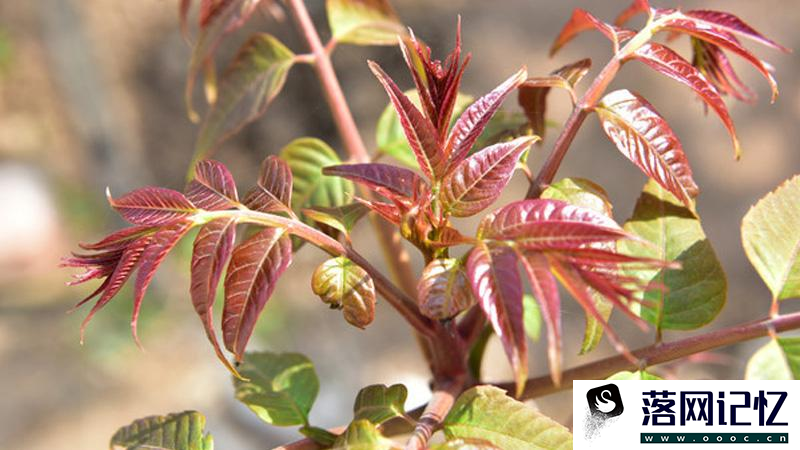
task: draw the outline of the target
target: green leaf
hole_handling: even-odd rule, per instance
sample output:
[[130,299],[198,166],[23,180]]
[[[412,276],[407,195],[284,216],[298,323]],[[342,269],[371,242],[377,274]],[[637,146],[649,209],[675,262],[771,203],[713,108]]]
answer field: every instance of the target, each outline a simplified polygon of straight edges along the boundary
[[151,416],[139,419],[126,426],[119,429],[111,438],[110,445],[111,449],[123,449],[130,450],[149,449],[178,450],[213,450],[214,446],[212,436],[205,432],[205,418],[201,413],[194,411],[185,411],[180,413],[169,414],[165,416]]
[[364,328],[374,320],[376,297],[374,283],[369,274],[361,267],[357,265],[347,258],[341,256],[329,259],[317,267],[313,274],[311,283],[313,292],[333,308],[341,308],[345,319],[349,323],[359,328]]
[[502,450],[485,440],[481,439],[455,439],[441,444],[435,445],[430,447],[430,450]]
[[245,360],[239,367],[239,372],[247,381],[234,379],[236,398],[247,405],[259,418],[268,423],[279,426],[308,425],[308,414],[319,390],[319,382],[312,363],[305,356],[295,353],[286,353],[254,352],[245,354]]
[[476,386],[463,393],[456,401],[443,423],[444,432],[449,440],[458,438],[469,439],[483,439],[504,450],[528,450],[541,449],[552,450],[572,448],[572,436],[568,429],[526,405],[507,396],[503,390],[490,386]]
[[281,150],[280,156],[289,166],[293,176],[292,200],[292,209],[308,223],[308,218],[302,213],[303,209],[315,207],[336,207],[344,205],[349,202],[354,190],[351,182],[339,177],[327,176],[322,173],[322,167],[341,164],[341,161],[335,152],[324,142],[315,138],[300,138],[291,142]]
[[645,371],[637,371],[635,372],[623,371],[615,374],[607,378],[607,380],[663,380],[663,378],[654,375]]
[[[398,162],[411,168],[420,168],[412,150],[408,144],[404,132],[394,108],[390,102],[381,114],[376,127],[376,142],[379,152],[395,158]],[[451,125],[467,106],[473,102],[473,97],[459,92],[453,110],[453,117],[450,124]],[[404,93],[416,107],[420,108],[419,94],[414,90],[409,90]]]
[[541,334],[542,320],[540,308],[535,298],[529,294],[523,294],[523,320],[526,333],[531,340],[538,342]]
[[367,420],[356,420],[350,424],[344,434],[339,437],[331,448],[331,450],[392,450],[401,448],[381,434],[377,427]]
[[339,42],[360,45],[395,45],[398,41],[398,35],[403,36],[407,32],[387,0],[327,0],[326,5],[329,25],[334,39]]
[[564,178],[548,186],[541,194],[541,198],[546,199],[560,200],[575,205],[591,209],[612,218],[612,211],[613,207],[608,197],[607,193],[602,187],[588,179],[580,178]]
[[646,185],[636,205],[632,218],[624,225],[624,229],[651,242],[651,246],[629,240],[618,242],[620,250],[634,256],[676,261],[681,264],[682,269],[642,270],[630,270],[631,274],[643,280],[661,284],[667,288],[667,292],[657,289],[649,290],[644,296],[640,314],[642,318],[656,325],[658,329],[671,329],[684,330],[698,328],[711,322],[721,310],[726,300],[727,280],[714,251],[706,237],[698,218],[676,198],[651,180]]
[[774,191],[768,194],[749,210],[742,221],[742,240],[747,256],[771,291],[774,300],[781,300],[800,296],[800,174],[785,182]]
[[304,209],[302,212],[308,219],[327,225],[347,235],[351,232],[357,222],[369,212],[369,208],[360,203],[353,203],[337,207],[317,207]]
[[755,352],[748,362],[745,371],[745,379],[752,380],[785,380],[800,379],[800,337],[790,337],[772,340]]
[[[587,314],[585,320],[584,336],[579,353],[581,355],[587,354],[596,348],[600,342],[604,332],[602,324],[593,316]],[[593,295],[594,305],[597,311],[603,318],[607,322],[613,310],[613,304],[603,298],[599,295]]]
[[404,406],[407,396],[407,388],[401,384],[396,384],[388,387],[384,385],[372,385],[361,389],[356,398],[354,406],[354,420],[360,420],[365,419],[376,425],[378,425],[392,418],[404,416],[405,412]]
[[[581,178],[565,178],[545,188],[540,198],[547,199],[560,200],[575,205],[590,209],[613,218],[613,207],[605,190],[597,184],[587,179]],[[585,320],[584,338],[583,338],[579,354],[586,354],[594,350],[601,340],[604,332],[603,326],[594,316],[587,314]],[[600,315],[607,321],[613,310],[613,304],[605,300],[599,295],[593,295],[595,307]],[[615,248],[615,243],[610,243],[611,250]]]
[[317,427],[311,426],[304,426],[299,429],[300,433],[316,442],[317,443],[326,447],[332,446],[335,442],[338,436],[332,433],[325,429]]
[[284,85],[288,72],[294,63],[294,54],[278,40],[269,34],[259,33],[250,38],[241,48],[231,63],[221,75],[217,99],[208,111],[201,127],[195,148],[194,161],[205,159],[221,142],[237,132],[243,126],[261,116]]

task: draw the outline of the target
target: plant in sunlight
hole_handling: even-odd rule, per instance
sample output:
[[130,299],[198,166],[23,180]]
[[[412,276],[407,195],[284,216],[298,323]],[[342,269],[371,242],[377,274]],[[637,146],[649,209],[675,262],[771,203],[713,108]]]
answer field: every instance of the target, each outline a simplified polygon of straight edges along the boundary
[[[149,186],[118,197],[108,194],[109,203],[130,225],[64,259],[64,266],[87,269],[73,283],[99,279],[101,285],[77,305],[95,301],[81,328],[133,278],[133,337],[144,295],[161,261],[190,230],[198,228],[192,252],[190,297],[215,354],[234,376],[236,396],[267,424],[298,427],[307,438],[291,448],[397,448],[404,433],[409,449],[428,449],[431,435],[442,430],[445,443],[430,448],[572,448],[568,429],[518,401],[569,387],[581,368],[562,370],[561,288],[581,306],[587,317],[580,354],[589,354],[605,335],[622,357],[603,360],[589,376],[603,379],[623,370],[639,370],[732,343],[718,330],[701,340],[662,342],[662,330],[693,330],[712,322],[728,297],[726,277],[702,228],[695,199],[700,194],[685,151],[667,121],[642,94],[623,89],[605,92],[622,65],[635,60],[691,89],[720,118],[730,134],[736,159],[743,153],[723,96],[751,102],[756,94],[736,76],[727,54],[740,56],[766,78],[775,101],[778,90],[769,65],[743,47],[740,37],[787,51],[730,13],[700,10],[659,9],[637,0],[611,25],[578,8],[551,46],[554,53],[583,31],[596,29],[612,42],[614,54],[581,94],[577,88],[592,66],[586,58],[541,76],[530,76],[524,67],[477,100],[459,90],[471,55],[462,51],[460,20],[453,50],[441,61],[400,20],[386,0],[328,0],[326,4],[332,39],[323,45],[302,1],[201,0],[185,95],[191,117],[199,117],[192,104],[195,82],[202,77],[208,106],[196,141],[192,176],[184,192]],[[350,426],[329,430],[311,425],[308,415],[320,386],[311,362],[302,355],[247,351],[248,342],[277,283],[305,241],[330,255],[311,275],[311,290],[355,328],[371,326],[377,297],[383,298],[413,327],[431,370],[433,395],[427,405],[406,412],[406,387],[370,385],[358,393]],[[800,177],[794,177],[758,203],[745,217],[741,235],[749,258],[773,292],[773,306],[767,319],[732,327],[742,339],[771,335],[774,340],[752,360],[748,376],[800,376],[784,359],[800,357],[796,338],[776,338],[776,332],[800,327],[800,314],[779,314],[778,301],[800,295]],[[233,133],[264,113],[295,64],[311,64],[319,77],[349,160],[345,162],[322,140],[300,137],[263,162],[256,185],[240,197],[231,172],[211,157]],[[399,45],[415,89],[406,93],[375,61],[367,63],[390,100],[378,123],[376,156],[391,156],[399,165],[373,161],[362,141],[329,59],[337,44]],[[649,178],[629,220],[620,226],[604,189],[587,179],[554,177],[584,119],[594,113],[612,144]],[[201,414],[191,411],[137,420],[113,435],[112,447],[212,448]],[[272,36],[261,32],[249,38],[226,68],[215,74],[215,51],[221,41],[260,8],[281,18],[286,8],[311,52],[297,55]],[[526,156],[544,136],[548,93],[554,88],[567,91],[574,107],[542,166],[533,174]],[[385,276],[352,245],[351,232],[361,218],[370,216],[393,276]],[[488,338],[499,338],[515,377],[498,387],[482,384],[480,366]],[[631,351],[608,322],[614,309],[645,331],[655,328],[656,344]],[[546,331],[548,354],[535,360],[548,359],[549,375],[529,379],[528,338],[541,321]],[[531,181],[526,197],[490,210],[518,169]],[[426,266],[415,275],[398,235],[423,256]],[[689,35],[693,56],[687,59],[668,46],[679,35]],[[213,313],[219,284],[224,291],[218,337]],[[476,230],[459,229],[453,219],[480,216]],[[499,111],[511,95],[516,95],[521,112]],[[647,17],[639,31],[623,28],[638,13]],[[192,1],[181,0],[180,11],[185,30]],[[764,372],[782,360],[781,373]],[[512,415],[522,422],[497,420]],[[653,40],[666,34],[667,44]]]

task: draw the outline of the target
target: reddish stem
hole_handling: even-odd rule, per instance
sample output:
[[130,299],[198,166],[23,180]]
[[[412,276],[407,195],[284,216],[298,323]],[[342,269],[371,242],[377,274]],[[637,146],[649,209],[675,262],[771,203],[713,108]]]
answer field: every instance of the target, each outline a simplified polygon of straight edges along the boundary
[[[760,337],[768,336],[774,333],[800,328],[800,312],[729,327],[673,342],[656,344],[633,351],[633,355],[640,361],[638,366],[621,355],[607,358],[567,370],[562,375],[561,385],[555,385],[549,376],[545,376],[529,379],[521,398],[535,398],[571,388],[575,379],[602,379],[620,371],[631,370],[640,370],[650,366],[682,358],[702,352]],[[499,387],[512,392],[516,385],[512,382],[500,384]]]
[[452,407],[456,399],[461,392],[464,386],[463,379],[446,382],[434,389],[431,400],[425,408],[415,428],[414,433],[406,445],[405,450],[422,450],[427,447],[427,443],[431,436],[440,426]]

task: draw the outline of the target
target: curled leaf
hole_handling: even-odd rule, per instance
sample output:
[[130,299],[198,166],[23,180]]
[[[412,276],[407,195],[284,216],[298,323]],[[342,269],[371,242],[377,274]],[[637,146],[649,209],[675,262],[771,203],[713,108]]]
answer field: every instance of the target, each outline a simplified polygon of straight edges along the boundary
[[417,287],[419,306],[421,312],[428,317],[440,320],[449,319],[470,307],[476,302],[462,261],[455,258],[434,259],[424,269]]
[[326,0],[326,7],[328,21],[333,37],[338,42],[359,45],[393,45],[397,43],[397,36],[406,34],[405,29],[390,4],[387,0]]
[[568,21],[564,26],[552,45],[550,51],[550,55],[553,55],[577,35],[588,30],[595,29],[611,40],[614,45],[615,53],[618,48],[620,42],[632,37],[635,33],[629,30],[619,28],[601,21],[585,10],[577,7]]
[[349,323],[359,328],[364,328],[374,320],[375,294],[375,288],[372,279],[365,270],[345,257],[336,257],[328,260],[321,264],[313,273],[311,282],[313,292],[333,308],[342,309],[345,320]]
[[185,411],[164,416],[151,416],[136,420],[130,424],[121,428],[113,435],[109,444],[111,448],[131,450],[140,449],[185,450],[214,450],[213,437],[205,431],[205,418],[201,413],[194,411]]

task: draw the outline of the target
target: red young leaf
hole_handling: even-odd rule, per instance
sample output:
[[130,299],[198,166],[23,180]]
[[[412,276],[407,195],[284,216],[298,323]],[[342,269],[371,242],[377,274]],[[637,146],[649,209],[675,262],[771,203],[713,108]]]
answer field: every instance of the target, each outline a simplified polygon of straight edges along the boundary
[[697,38],[719,46],[735,53],[747,61],[759,71],[770,84],[772,91],[772,101],[774,102],[778,95],[777,83],[772,76],[767,65],[742,46],[734,36],[729,32],[716,26],[712,23],[706,21],[695,17],[685,15],[679,12],[672,12],[669,16],[670,18],[663,21],[663,29],[676,32],[688,34]]
[[527,70],[523,68],[490,92],[477,100],[464,111],[452,127],[445,148],[448,172],[452,171],[455,167],[465,159],[477,139],[481,134],[489,121],[499,108],[507,95],[524,82],[527,77]]
[[646,174],[675,196],[683,203],[692,209],[692,199],[700,192],[693,180],[691,170],[680,143],[667,123],[643,97],[626,90],[618,90],[605,96],[595,110],[606,134],[623,154]]
[[596,308],[589,286],[585,283],[577,272],[572,266],[562,263],[558,258],[547,256],[551,271],[556,275],[566,289],[588,314],[596,320],[604,329],[605,333],[619,354],[623,354],[629,361],[634,362],[638,361],[631,353],[627,347]]
[[421,103],[427,117],[438,132],[439,139],[444,140],[458,94],[461,78],[470,58],[469,53],[461,63],[461,23],[459,18],[457,29],[455,47],[444,62],[431,59],[431,50],[416,39],[412,32],[408,43],[401,42],[402,52],[419,94]]
[[548,343],[548,359],[551,378],[556,385],[560,385],[562,362],[562,347],[561,334],[562,330],[561,317],[561,302],[555,278],[549,270],[546,257],[538,253],[528,252],[527,254],[518,256],[526,273],[532,289],[533,296],[540,305],[540,310],[546,326]]
[[690,63],[681,56],[666,46],[656,43],[647,43],[641,47],[634,53],[633,57],[641,61],[657,71],[692,88],[702,100],[716,112],[729,132],[733,141],[736,159],[741,156],[741,150],[734,126],[724,101],[712,84]]
[[246,345],[252,334],[256,321],[273,291],[277,280],[292,262],[292,241],[284,229],[267,228],[257,233],[234,249],[225,281],[225,301],[223,309],[222,325],[223,337],[226,348],[234,354],[238,362],[242,360]]
[[238,205],[238,196],[234,179],[230,172],[222,163],[212,160],[202,160],[195,165],[195,177],[189,183],[186,189],[186,197],[199,208],[207,210],[222,210],[234,208]]
[[[187,78],[185,94],[185,101],[191,118],[196,119],[196,115],[192,103],[192,96],[197,75],[200,70],[212,61],[215,52],[224,35],[236,30],[242,26],[252,16],[261,0],[202,0],[199,16],[199,22],[200,28],[197,41],[194,45],[187,73]],[[180,11],[182,24],[184,23],[190,6],[190,0],[181,0]]]
[[262,212],[291,211],[291,198],[293,182],[293,177],[290,169],[286,162],[274,155],[269,155],[262,163],[257,186],[250,190],[245,198],[244,203],[248,208]]
[[478,234],[479,239],[506,240],[513,240],[525,248],[538,250],[553,249],[569,249],[592,243],[615,241],[624,238],[634,238],[627,233],[612,219],[596,211],[557,200],[541,199],[528,199],[511,203],[486,216],[479,225]]
[[417,289],[420,312],[428,317],[439,320],[449,319],[472,306],[475,301],[462,260],[451,258],[433,260],[425,267],[419,281]]
[[754,92],[750,89],[740,80],[727,56],[720,47],[702,40],[692,37],[691,41],[693,52],[692,65],[696,67],[717,90],[722,95],[730,95],[738,100],[751,103],[755,100],[756,96]]
[[550,76],[544,77],[537,77],[526,80],[519,88],[518,95],[518,102],[522,108],[532,128],[533,133],[543,138],[546,130],[545,123],[546,97],[552,87],[565,89],[570,93],[573,103],[577,103],[574,87],[586,74],[591,66],[591,60],[587,58],[564,66],[552,72]]
[[408,200],[414,197],[419,185],[425,182],[415,173],[411,170],[391,165],[378,163],[364,163],[362,164],[345,164],[323,168],[323,174],[342,177],[364,185],[389,199]]
[[521,154],[539,138],[528,136],[490,146],[476,153],[464,160],[449,173],[442,182],[440,196],[445,214],[451,214],[457,217],[466,217],[476,214],[488,206],[497,199],[509,181],[511,177]]
[[552,56],[561,48],[578,34],[588,30],[595,29],[607,37],[614,45],[615,53],[619,45],[619,43],[632,37],[635,33],[629,30],[621,29],[601,21],[585,10],[580,8],[576,8],[569,20],[564,26],[551,47],[550,54]]
[[190,291],[193,305],[202,322],[208,338],[217,356],[233,374],[237,373],[223,353],[218,342],[213,324],[213,307],[215,302],[217,286],[223,270],[229,259],[233,249],[236,231],[236,222],[234,218],[221,218],[209,222],[201,228],[194,242],[191,267],[191,284]]
[[457,245],[473,244],[477,241],[473,238],[462,235],[457,229],[447,226],[438,229],[439,234],[437,238],[429,243],[432,247],[437,248],[449,247]]
[[791,50],[766,37],[754,29],[738,17],[732,14],[724,12],[707,10],[693,10],[685,12],[685,15],[706,22],[719,29],[732,33],[740,35],[767,46],[786,52],[790,52]]
[[110,192],[106,192],[109,203],[125,220],[134,224],[154,226],[167,224],[176,220],[185,218],[195,213],[197,209],[182,193],[169,189],[157,187],[145,187],[133,191],[117,199],[112,198]]
[[515,373],[516,393],[518,397],[524,388],[528,370],[527,363],[527,343],[523,320],[522,285],[517,265],[517,260],[513,250],[507,247],[489,247],[481,242],[469,253],[466,264],[468,277],[474,294],[495,332],[502,342],[503,347]]
[[82,323],[80,333],[82,343],[84,339],[85,329],[95,313],[104,307],[119,291],[140,263],[142,254],[153,240],[153,235],[145,235],[130,243],[121,254],[114,267],[113,271],[99,288],[79,303],[77,307],[88,301],[96,295],[101,295]]
[[369,61],[370,68],[381,83],[386,91],[396,111],[409,145],[414,153],[420,167],[429,178],[438,178],[443,174],[446,161],[443,156],[438,134],[432,122],[422,114],[396,85],[386,73],[376,63]]
[[86,250],[112,250],[121,249],[128,245],[130,242],[146,234],[149,234],[155,231],[157,227],[142,225],[122,229],[107,236],[98,242],[90,244],[84,243],[79,244],[80,247]]
[[138,346],[141,347],[137,332],[137,326],[138,318],[143,298],[150,283],[157,269],[166,256],[186,233],[192,228],[193,223],[189,221],[180,221],[163,228],[154,234],[151,242],[142,254],[141,261],[134,287],[134,296],[131,326],[133,337]]
[[618,15],[614,22],[615,26],[622,27],[626,23],[633,17],[641,13],[646,13],[651,16],[651,8],[648,0],[633,0],[633,2],[624,10]]
[[397,205],[388,203],[368,200],[357,197],[353,199],[361,204],[362,204],[382,217],[389,222],[399,226],[402,217],[401,216],[401,212]]

